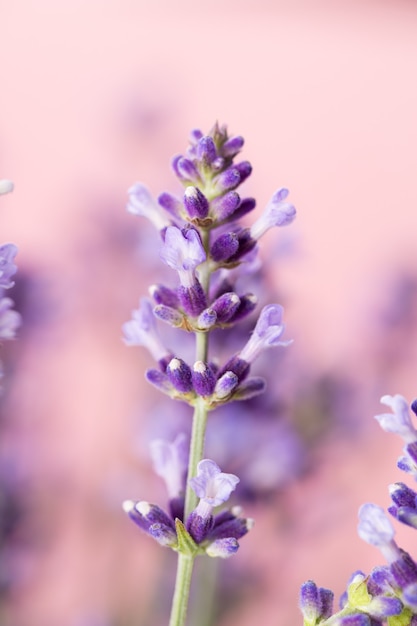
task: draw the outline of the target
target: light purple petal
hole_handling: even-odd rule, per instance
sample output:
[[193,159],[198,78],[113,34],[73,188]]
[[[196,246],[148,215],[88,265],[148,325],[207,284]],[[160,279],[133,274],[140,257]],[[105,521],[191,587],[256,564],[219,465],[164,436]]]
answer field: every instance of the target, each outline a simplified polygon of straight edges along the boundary
[[126,208],[129,213],[136,215],[145,217],[150,220],[159,231],[166,227],[169,222],[157,203],[153,199],[147,187],[141,183],[136,183],[128,189],[129,199]]
[[406,443],[411,443],[417,440],[417,432],[412,423],[408,404],[404,397],[398,394],[394,396],[386,395],[381,398],[381,403],[386,405],[391,408],[392,413],[376,415],[375,417],[385,432],[390,432],[401,436]]

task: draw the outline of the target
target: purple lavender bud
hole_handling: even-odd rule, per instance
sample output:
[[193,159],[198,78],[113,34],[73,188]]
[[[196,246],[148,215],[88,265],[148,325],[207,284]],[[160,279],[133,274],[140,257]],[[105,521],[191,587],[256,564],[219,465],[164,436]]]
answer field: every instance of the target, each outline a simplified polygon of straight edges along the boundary
[[13,300],[7,297],[0,298],[0,340],[10,340],[15,338],[17,329],[21,323],[21,315],[16,311],[12,309],[14,304]]
[[417,493],[405,484],[401,482],[397,482],[397,483],[389,485],[389,493],[392,500],[397,507],[406,507],[413,508],[417,510]]
[[145,346],[155,360],[159,361],[167,355],[168,351],[162,342],[157,330],[155,317],[153,311],[151,302],[146,298],[141,298],[139,309],[132,310],[132,319],[122,325],[122,329],[124,341],[128,346]]
[[229,232],[219,236],[214,242],[211,248],[210,253],[213,260],[218,263],[223,261],[227,261],[236,254],[239,248],[239,240],[237,234],[233,232]]
[[161,284],[156,284],[149,287],[149,292],[151,296],[157,304],[161,304],[166,306],[172,308],[176,309],[179,305],[178,295],[176,291],[165,286]]
[[193,228],[185,228],[181,230],[175,226],[169,226],[166,230],[164,243],[160,254],[163,261],[170,267],[178,271],[181,284],[185,287],[191,287],[195,281],[195,268],[207,259],[198,231]]
[[186,484],[186,477],[188,462],[188,453],[187,436],[183,433],[179,433],[173,442],[169,442],[161,439],[153,440],[150,444],[150,451],[154,469],[157,475],[163,478],[166,485],[170,500],[175,500],[184,493]]
[[212,308],[208,308],[204,310],[199,316],[197,322],[197,327],[202,330],[207,330],[211,328],[216,324],[217,320],[217,314]]
[[417,566],[409,554],[401,550],[400,554],[400,558],[390,564],[390,570],[398,586],[403,590],[408,586],[417,582]]
[[186,525],[187,530],[197,544],[201,543],[206,537],[210,531],[213,525],[213,516],[209,515],[205,517],[203,517],[197,513],[197,509],[189,515]]
[[197,476],[190,479],[189,483],[196,494],[201,499],[195,511],[199,515],[204,519],[210,516],[213,508],[227,501],[239,482],[239,478],[232,474],[223,473],[214,461],[208,459],[204,459],[198,463],[197,470]]
[[289,224],[294,220],[296,213],[295,207],[287,202],[285,200],[288,195],[288,190],[283,188],[275,192],[260,218],[253,224],[250,230],[252,238],[257,240],[268,230],[274,226],[284,226]]
[[164,192],[159,195],[157,200],[159,205],[171,215],[176,219],[181,219],[181,215],[183,210],[183,207],[181,202],[178,198],[168,192]]
[[202,162],[203,166],[210,166],[217,156],[216,146],[211,136],[204,136],[198,141],[197,148],[197,158]]
[[215,180],[215,188],[217,193],[223,193],[234,189],[240,184],[241,180],[241,175],[236,167],[230,167],[224,171],[219,174]]
[[410,407],[416,416],[417,414],[417,399],[416,399],[411,403]]
[[199,174],[195,166],[191,160],[184,157],[180,155],[174,158],[172,162],[172,166],[177,177],[183,182],[190,182],[194,184],[198,184],[202,182]]
[[208,545],[206,549],[206,554],[211,557],[227,558],[231,556],[237,552],[239,545],[236,539],[232,537],[217,539]]
[[374,596],[378,595],[382,595],[388,592],[392,592],[393,582],[391,573],[389,567],[385,566],[379,566],[374,568],[368,578],[367,587],[369,593]]
[[17,247],[13,244],[4,244],[0,246],[0,288],[7,289],[12,287],[15,283],[11,279],[17,271],[17,266],[13,262],[14,259],[18,251]]
[[145,217],[154,224],[155,227],[159,230],[163,230],[167,225],[169,223],[157,204],[153,199],[147,187],[141,183],[136,183],[128,189],[129,199],[126,208],[129,213],[136,215]]
[[259,355],[263,351],[268,348],[276,346],[288,346],[292,341],[282,341],[280,338],[284,331],[285,327],[282,321],[283,313],[283,307],[279,305],[271,304],[264,307],[261,312],[252,335],[249,340],[240,353],[240,358],[248,363],[252,363]]
[[233,158],[242,148],[244,144],[244,138],[240,136],[235,136],[228,139],[223,145],[221,151],[224,156]]
[[331,615],[334,595],[330,590],[323,588],[318,588],[314,581],[310,580],[302,585],[300,590],[299,605],[305,621],[308,624],[315,625],[318,621]]
[[335,617],[332,621],[332,626],[381,626],[372,622],[370,617],[364,613],[357,613],[343,616]]
[[249,372],[250,368],[250,363],[242,359],[237,355],[231,358],[221,370],[219,375],[221,376],[228,371],[233,373],[238,377],[239,382],[245,379]]
[[371,545],[378,547],[388,562],[391,563],[397,559],[400,553],[398,548],[394,541],[394,530],[389,519],[382,508],[374,504],[368,503],[361,506],[359,510],[359,516],[358,533],[360,538]]
[[390,407],[393,413],[377,415],[375,417],[384,431],[396,434],[402,437],[405,443],[412,443],[417,441],[417,432],[412,423],[407,402],[403,396],[398,394],[394,396],[386,395],[381,398],[381,403]]
[[218,222],[222,222],[232,216],[235,217],[235,213],[238,208],[240,204],[240,198],[239,194],[235,191],[229,191],[223,195],[216,198],[212,200],[211,205],[212,210],[213,214]]
[[217,319],[219,323],[225,323],[231,319],[238,309],[240,305],[240,298],[236,293],[232,292],[228,292],[223,294],[212,303],[211,308],[215,311],[217,315]]
[[174,392],[174,388],[170,382],[166,374],[159,370],[153,369],[148,369],[145,373],[145,377],[148,382],[164,393],[170,395]]
[[176,390],[182,393],[187,393],[193,391],[192,375],[190,367],[181,359],[177,358],[173,358],[168,365],[166,373],[170,382]]
[[172,308],[161,304],[162,305],[157,305],[154,309],[154,314],[157,318],[173,327],[178,328],[182,326],[184,320],[183,315],[176,310]]
[[244,536],[247,532],[253,528],[254,523],[253,519],[249,518],[245,519],[246,518],[235,517],[234,515],[230,515],[230,519],[226,519],[221,522],[222,514],[222,513],[214,518],[214,522],[213,529],[211,530],[208,538],[213,539],[220,539],[234,537],[232,538],[239,539]]
[[252,377],[247,379],[241,384],[238,387],[235,391],[233,396],[233,400],[247,400],[257,396],[265,392],[266,387],[266,383],[264,379],[260,377]]
[[258,298],[253,294],[248,293],[240,297],[240,303],[237,309],[234,314],[229,321],[234,323],[237,321],[242,319],[251,313],[256,307],[258,302]]
[[193,285],[189,287],[183,286],[181,285],[178,289],[178,293],[179,301],[185,313],[193,317],[197,317],[207,306],[206,296],[202,287],[198,280],[196,278]]
[[163,545],[172,546],[177,543],[177,539],[174,525],[172,519],[159,507],[144,501],[136,502],[128,500],[123,503],[123,509],[136,524],[143,530],[147,532]]
[[202,219],[206,218],[209,212],[209,204],[206,198],[202,192],[196,187],[192,186],[188,186],[185,190],[184,199],[184,205],[190,218],[198,218]]
[[194,389],[198,395],[205,397],[207,396],[211,396],[214,391],[216,380],[215,376],[213,372],[210,367],[201,361],[197,361],[194,365],[192,375],[192,380]]
[[242,199],[238,207],[233,215],[233,220],[240,220],[244,216],[253,210],[256,206],[256,199],[248,197],[250,198]]
[[203,133],[201,130],[197,129],[193,129],[192,131],[191,129],[189,140],[192,145],[197,144],[199,140],[203,137]]
[[7,179],[1,179],[0,182],[0,195],[6,194],[12,192],[14,188],[14,185],[12,181]]
[[240,177],[240,183],[242,183],[249,177],[252,172],[252,166],[248,161],[244,161],[234,165],[235,170],[236,168],[239,173]]
[[221,400],[227,398],[237,386],[239,381],[238,377],[232,371],[227,371],[217,380],[214,391],[214,395]]

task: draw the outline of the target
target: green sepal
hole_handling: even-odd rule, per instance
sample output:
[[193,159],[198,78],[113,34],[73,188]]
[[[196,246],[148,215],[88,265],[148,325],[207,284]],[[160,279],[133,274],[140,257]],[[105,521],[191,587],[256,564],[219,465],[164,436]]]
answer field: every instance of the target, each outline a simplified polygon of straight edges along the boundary
[[409,626],[411,623],[414,614],[408,607],[404,607],[404,608],[400,615],[392,616],[388,617],[387,620],[388,626]]
[[186,529],[182,521],[177,518],[175,521],[176,531],[178,540],[178,544],[175,549],[180,553],[189,556],[193,557],[197,554],[199,550],[198,546],[193,539],[189,533]]
[[372,598],[367,589],[366,579],[359,582],[353,581],[348,588],[348,602],[350,607],[360,608],[365,607],[371,602]]

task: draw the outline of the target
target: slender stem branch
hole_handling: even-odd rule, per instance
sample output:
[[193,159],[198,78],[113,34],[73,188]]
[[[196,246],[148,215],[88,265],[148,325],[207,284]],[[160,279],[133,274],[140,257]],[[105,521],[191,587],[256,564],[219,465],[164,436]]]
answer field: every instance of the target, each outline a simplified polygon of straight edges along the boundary
[[[207,409],[203,399],[199,398],[197,401],[194,412],[193,422],[190,446],[190,453],[188,469],[188,478],[194,477],[197,472],[197,466],[199,462],[203,457],[204,453],[204,445],[207,417]],[[187,520],[188,516],[196,507],[198,498],[188,483],[187,483],[185,502],[184,520]]]
[[192,574],[194,562],[194,557],[182,554],[178,555],[177,573],[169,626],[184,626],[185,624],[190,588]]

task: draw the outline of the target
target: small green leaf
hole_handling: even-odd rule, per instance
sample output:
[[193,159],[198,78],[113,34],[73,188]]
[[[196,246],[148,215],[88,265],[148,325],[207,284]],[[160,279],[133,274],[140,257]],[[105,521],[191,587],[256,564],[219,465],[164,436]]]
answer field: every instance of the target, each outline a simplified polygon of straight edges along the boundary
[[195,556],[198,551],[198,547],[193,539],[186,529],[183,523],[177,518],[175,521],[178,543],[176,550],[182,554],[189,556]]

